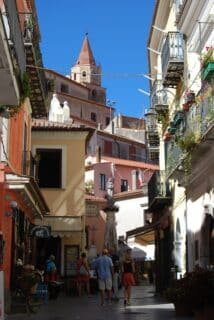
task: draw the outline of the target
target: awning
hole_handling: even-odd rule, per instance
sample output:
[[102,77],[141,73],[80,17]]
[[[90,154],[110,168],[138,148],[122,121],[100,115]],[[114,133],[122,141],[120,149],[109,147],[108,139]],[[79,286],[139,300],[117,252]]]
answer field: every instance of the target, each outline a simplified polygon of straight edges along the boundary
[[138,244],[145,245],[154,244],[155,240],[155,230],[159,228],[161,229],[165,229],[170,226],[171,220],[170,218],[171,214],[171,208],[167,208],[167,209],[163,215],[155,222],[146,225],[126,232],[126,238],[135,237],[135,242],[140,243]]
[[38,185],[34,179],[35,178],[25,176],[8,173],[6,173],[5,177],[7,185],[7,189],[14,191],[19,195],[26,207],[28,207],[35,217],[39,217],[42,218],[42,216],[46,214],[50,211],[42,194],[40,190]]
[[160,223],[161,222],[156,222],[134,229],[131,230],[126,232],[126,238],[134,237],[136,242],[142,245],[149,245],[154,244],[155,238],[155,231]]

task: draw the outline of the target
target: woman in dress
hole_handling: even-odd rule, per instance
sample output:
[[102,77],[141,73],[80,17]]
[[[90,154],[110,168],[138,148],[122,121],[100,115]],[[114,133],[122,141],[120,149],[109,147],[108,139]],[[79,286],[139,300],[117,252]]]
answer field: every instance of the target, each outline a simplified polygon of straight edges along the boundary
[[81,258],[78,260],[77,265],[77,279],[78,295],[81,296],[82,290],[82,288],[86,287],[87,294],[90,295],[90,287],[89,283],[90,277],[90,270],[86,256],[87,255],[83,252],[81,255]]
[[135,285],[134,275],[135,271],[135,267],[134,263],[132,259],[131,253],[131,249],[130,248],[126,250],[126,252],[125,257],[121,267],[122,275],[122,281],[124,288],[124,306],[129,305],[130,303],[131,293],[131,289],[133,285]]

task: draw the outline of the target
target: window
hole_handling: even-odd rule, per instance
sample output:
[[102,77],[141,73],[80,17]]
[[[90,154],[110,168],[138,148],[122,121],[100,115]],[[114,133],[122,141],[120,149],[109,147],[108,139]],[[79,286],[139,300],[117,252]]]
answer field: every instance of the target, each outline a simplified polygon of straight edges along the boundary
[[82,74],[83,77],[86,77],[86,71],[83,71]]
[[65,93],[69,93],[68,85],[62,83],[61,86],[61,92]]
[[42,188],[61,188],[62,181],[62,150],[60,149],[37,149],[37,153],[39,157],[38,171],[38,175],[39,185]]
[[91,120],[95,122],[96,122],[97,119],[96,114],[97,113],[92,112],[91,115]]
[[106,122],[106,126],[108,126],[110,122],[110,117],[106,117],[105,124]]
[[121,192],[128,191],[128,180],[121,179]]
[[100,174],[100,189],[102,190],[106,190],[106,178],[105,174]]

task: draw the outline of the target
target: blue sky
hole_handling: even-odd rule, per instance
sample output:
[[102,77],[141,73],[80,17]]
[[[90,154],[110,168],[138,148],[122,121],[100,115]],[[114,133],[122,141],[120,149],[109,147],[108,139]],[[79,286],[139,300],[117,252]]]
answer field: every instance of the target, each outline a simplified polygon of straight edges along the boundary
[[137,88],[142,88],[148,92],[149,84],[147,79],[136,74],[148,74],[147,45],[148,36],[154,9],[155,0],[110,0],[106,1],[98,0],[82,0],[76,1],[70,0],[52,1],[36,0],[37,12],[40,26],[41,38],[41,49],[43,57],[43,62],[46,67],[63,74],[70,74],[70,68],[75,63],[80,51],[85,34],[87,32],[93,53],[97,64],[101,64],[103,77],[102,78],[102,86],[107,89],[107,98],[115,102],[116,113],[120,112],[125,115],[136,117],[140,117],[144,116],[144,109],[149,107],[149,98],[145,95],[139,92]]

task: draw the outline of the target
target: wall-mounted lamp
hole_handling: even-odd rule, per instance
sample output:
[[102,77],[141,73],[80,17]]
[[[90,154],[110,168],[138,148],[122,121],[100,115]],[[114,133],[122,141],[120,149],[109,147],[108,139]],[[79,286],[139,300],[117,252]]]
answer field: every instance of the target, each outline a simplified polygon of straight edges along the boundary
[[11,211],[6,211],[5,215],[8,217],[12,216],[14,219],[16,215],[18,210],[18,205],[16,201],[11,201],[10,204]]

